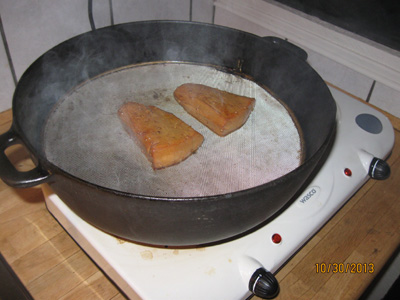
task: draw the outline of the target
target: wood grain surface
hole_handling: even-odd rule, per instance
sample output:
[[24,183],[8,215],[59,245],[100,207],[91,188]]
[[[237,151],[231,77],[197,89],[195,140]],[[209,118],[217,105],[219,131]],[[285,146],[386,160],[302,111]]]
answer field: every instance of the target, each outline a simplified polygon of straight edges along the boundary
[[[369,180],[325,226],[276,274],[281,290],[278,299],[357,299],[375,278],[400,245],[400,133],[397,127],[395,147],[388,161],[392,171],[391,177],[384,181]],[[126,299],[123,295],[70,237],[50,214],[47,210],[40,187],[21,189],[14,189],[0,181],[0,251],[12,268],[35,299]],[[373,272],[363,272],[317,272],[316,264],[373,264]],[[15,146],[6,150],[7,154],[18,169],[25,170],[31,168],[32,164],[23,148]],[[0,133],[7,132],[12,120],[11,111],[0,113]],[[392,123],[399,124],[397,118],[392,118]]]

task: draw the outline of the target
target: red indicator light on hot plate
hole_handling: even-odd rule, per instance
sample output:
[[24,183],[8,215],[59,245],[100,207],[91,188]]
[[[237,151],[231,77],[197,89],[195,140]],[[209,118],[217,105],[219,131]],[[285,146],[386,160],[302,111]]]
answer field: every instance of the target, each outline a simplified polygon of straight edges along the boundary
[[276,244],[277,244],[281,243],[282,239],[282,237],[278,234],[276,233],[272,235],[272,242]]
[[348,168],[345,168],[344,170],[344,174],[349,177],[353,176],[352,175],[352,171]]

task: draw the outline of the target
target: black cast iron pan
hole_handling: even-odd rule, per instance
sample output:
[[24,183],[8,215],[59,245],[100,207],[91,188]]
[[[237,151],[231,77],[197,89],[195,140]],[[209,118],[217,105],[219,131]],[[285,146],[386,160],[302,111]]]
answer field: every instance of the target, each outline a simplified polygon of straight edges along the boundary
[[[240,235],[271,219],[290,202],[321,161],[334,137],[336,112],[336,105],[326,85],[317,73],[307,64],[305,52],[280,39],[268,37],[264,38],[240,31],[219,26],[188,22],[161,21],[122,24],[89,32],[66,41],[47,52],[34,62],[20,79],[13,98],[13,124],[11,129],[1,136],[0,173],[2,180],[14,187],[27,187],[46,182],[66,204],[83,219],[109,233],[129,240],[153,245],[188,246],[213,243]],[[154,64],[160,66],[181,64],[185,66],[205,67],[251,82],[267,90],[287,109],[298,130],[302,145],[301,163],[291,171],[267,182],[237,190],[190,195],[135,192],[140,180],[131,186],[131,190],[120,189],[114,185],[108,186],[98,180],[114,176],[115,172],[102,172],[93,178],[69,171],[53,158],[49,159],[48,147],[64,136],[67,120],[60,117],[59,123],[54,115],[62,110],[62,116],[68,116],[81,99],[89,99],[90,94],[72,101],[61,110],[67,96],[91,82],[115,73],[122,74],[125,70]],[[17,172],[3,153],[6,148],[16,142],[25,144],[37,161],[37,167],[28,173]],[[53,141],[48,142],[47,128],[55,119],[55,125],[64,124],[59,131],[53,131]],[[88,158],[78,152],[73,155],[85,163]],[[149,175],[135,171],[131,178],[141,178]],[[109,102],[103,100],[101,105],[115,104],[116,99],[110,98]],[[111,154],[107,160],[118,159],[118,155]],[[65,152],[75,151],[80,148],[73,147]],[[91,114],[105,114],[94,110]]]

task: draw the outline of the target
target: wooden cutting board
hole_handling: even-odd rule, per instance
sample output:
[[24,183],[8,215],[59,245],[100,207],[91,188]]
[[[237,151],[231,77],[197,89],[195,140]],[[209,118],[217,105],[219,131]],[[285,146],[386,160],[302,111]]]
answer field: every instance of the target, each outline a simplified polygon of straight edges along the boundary
[[[373,281],[400,245],[400,142],[399,119],[387,114],[395,128],[396,141],[392,154],[388,160],[392,171],[391,177],[384,181],[369,180],[330,221],[276,274],[281,290],[278,299],[357,299]],[[46,208],[42,192],[40,187],[17,189],[9,187],[0,180],[0,252],[35,299],[126,299],[123,295],[92,261],[85,254],[50,214]],[[32,164],[21,147],[10,147],[6,153],[20,170],[28,169]],[[7,131],[12,121],[11,111],[0,113],[0,133]],[[335,266],[342,268],[335,272]],[[346,265],[351,267],[345,272]]]

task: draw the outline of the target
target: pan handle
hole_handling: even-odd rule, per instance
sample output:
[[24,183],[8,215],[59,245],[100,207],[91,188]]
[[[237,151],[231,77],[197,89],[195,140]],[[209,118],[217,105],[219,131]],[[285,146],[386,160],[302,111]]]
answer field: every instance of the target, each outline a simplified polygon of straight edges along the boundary
[[301,48],[291,43],[286,40],[273,36],[267,36],[263,38],[263,39],[267,40],[274,44],[278,45],[278,46],[291,52],[295,55],[301,59],[305,61],[307,60],[308,56],[307,52]]
[[9,131],[1,135],[0,136],[0,178],[8,185],[12,187],[22,188],[31,187],[38,185],[44,182],[50,176],[49,172],[41,167],[40,164],[31,170],[24,172],[18,171],[10,161],[6,155],[5,150],[9,147],[16,144],[22,144],[22,142],[16,133],[11,129]]

